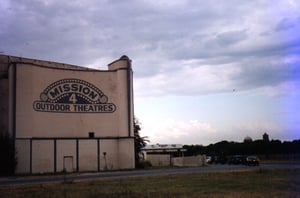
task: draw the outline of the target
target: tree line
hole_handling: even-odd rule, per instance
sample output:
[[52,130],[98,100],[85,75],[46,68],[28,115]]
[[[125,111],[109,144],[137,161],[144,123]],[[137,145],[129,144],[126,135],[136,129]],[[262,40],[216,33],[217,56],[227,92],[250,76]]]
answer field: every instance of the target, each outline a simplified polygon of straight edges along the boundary
[[221,156],[244,155],[258,155],[265,158],[270,158],[276,156],[274,155],[281,156],[294,156],[298,158],[300,157],[300,140],[287,141],[273,140],[269,141],[268,139],[262,140],[249,141],[239,142],[235,142],[223,141],[213,144],[207,146],[197,145],[183,145],[186,150],[185,155],[188,156],[200,155],[204,154],[208,156]]

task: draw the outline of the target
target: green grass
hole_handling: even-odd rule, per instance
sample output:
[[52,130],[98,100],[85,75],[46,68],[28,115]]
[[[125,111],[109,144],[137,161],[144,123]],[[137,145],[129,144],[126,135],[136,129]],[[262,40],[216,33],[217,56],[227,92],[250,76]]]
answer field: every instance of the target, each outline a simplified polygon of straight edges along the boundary
[[261,169],[254,171],[241,171],[229,172],[207,173],[186,174],[145,177],[134,177],[123,179],[104,179],[71,183],[28,185],[12,187],[0,187],[0,197],[69,197],[85,197],[89,198],[98,197],[126,197],[124,198],[156,197],[241,197],[245,198],[250,197],[300,197],[300,169],[284,170],[278,170]]

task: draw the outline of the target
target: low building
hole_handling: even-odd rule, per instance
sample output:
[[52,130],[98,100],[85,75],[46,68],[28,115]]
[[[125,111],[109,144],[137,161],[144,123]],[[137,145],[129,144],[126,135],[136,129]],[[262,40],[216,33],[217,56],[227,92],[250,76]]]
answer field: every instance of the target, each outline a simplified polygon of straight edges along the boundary
[[8,132],[13,137],[18,161],[16,173],[53,173],[65,171],[73,171],[77,172],[125,169],[130,169],[135,167],[133,120],[133,89],[131,61],[126,55],[108,65],[108,70],[100,70],[60,63],[4,55],[0,55],[0,68],[1,76],[0,83],[1,133]]
[[153,166],[171,166],[172,164],[172,158],[177,157],[182,157],[184,156],[184,152],[186,151],[181,144],[157,144],[153,145],[146,145],[142,150],[143,159],[146,160],[150,161]]

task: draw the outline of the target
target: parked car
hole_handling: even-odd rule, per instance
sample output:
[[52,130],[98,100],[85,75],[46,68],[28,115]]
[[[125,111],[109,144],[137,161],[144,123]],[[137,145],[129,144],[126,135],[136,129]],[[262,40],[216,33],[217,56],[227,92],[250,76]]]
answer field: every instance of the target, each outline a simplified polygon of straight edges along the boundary
[[219,155],[221,156],[217,156],[215,162],[217,164],[226,164],[227,162],[227,157],[224,155]]
[[228,161],[228,164],[235,164],[233,165],[244,164],[245,162],[245,157],[241,155],[233,155],[235,156],[231,156]]
[[251,166],[249,165],[259,166],[260,162],[259,158],[256,156],[248,156],[246,159],[245,164]]

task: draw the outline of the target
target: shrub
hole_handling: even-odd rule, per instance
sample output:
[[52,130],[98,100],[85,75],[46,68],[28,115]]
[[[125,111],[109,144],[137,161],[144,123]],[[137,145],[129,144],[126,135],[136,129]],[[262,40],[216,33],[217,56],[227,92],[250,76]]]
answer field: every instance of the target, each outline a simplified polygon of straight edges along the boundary
[[14,141],[12,137],[7,133],[9,132],[3,132],[5,133],[0,132],[0,157],[1,161],[0,166],[0,175],[3,176],[13,175],[17,164],[17,161],[15,156],[15,152]]
[[145,161],[140,161],[136,164],[136,168],[139,169],[146,169],[152,167],[152,165],[150,161],[144,160]]

